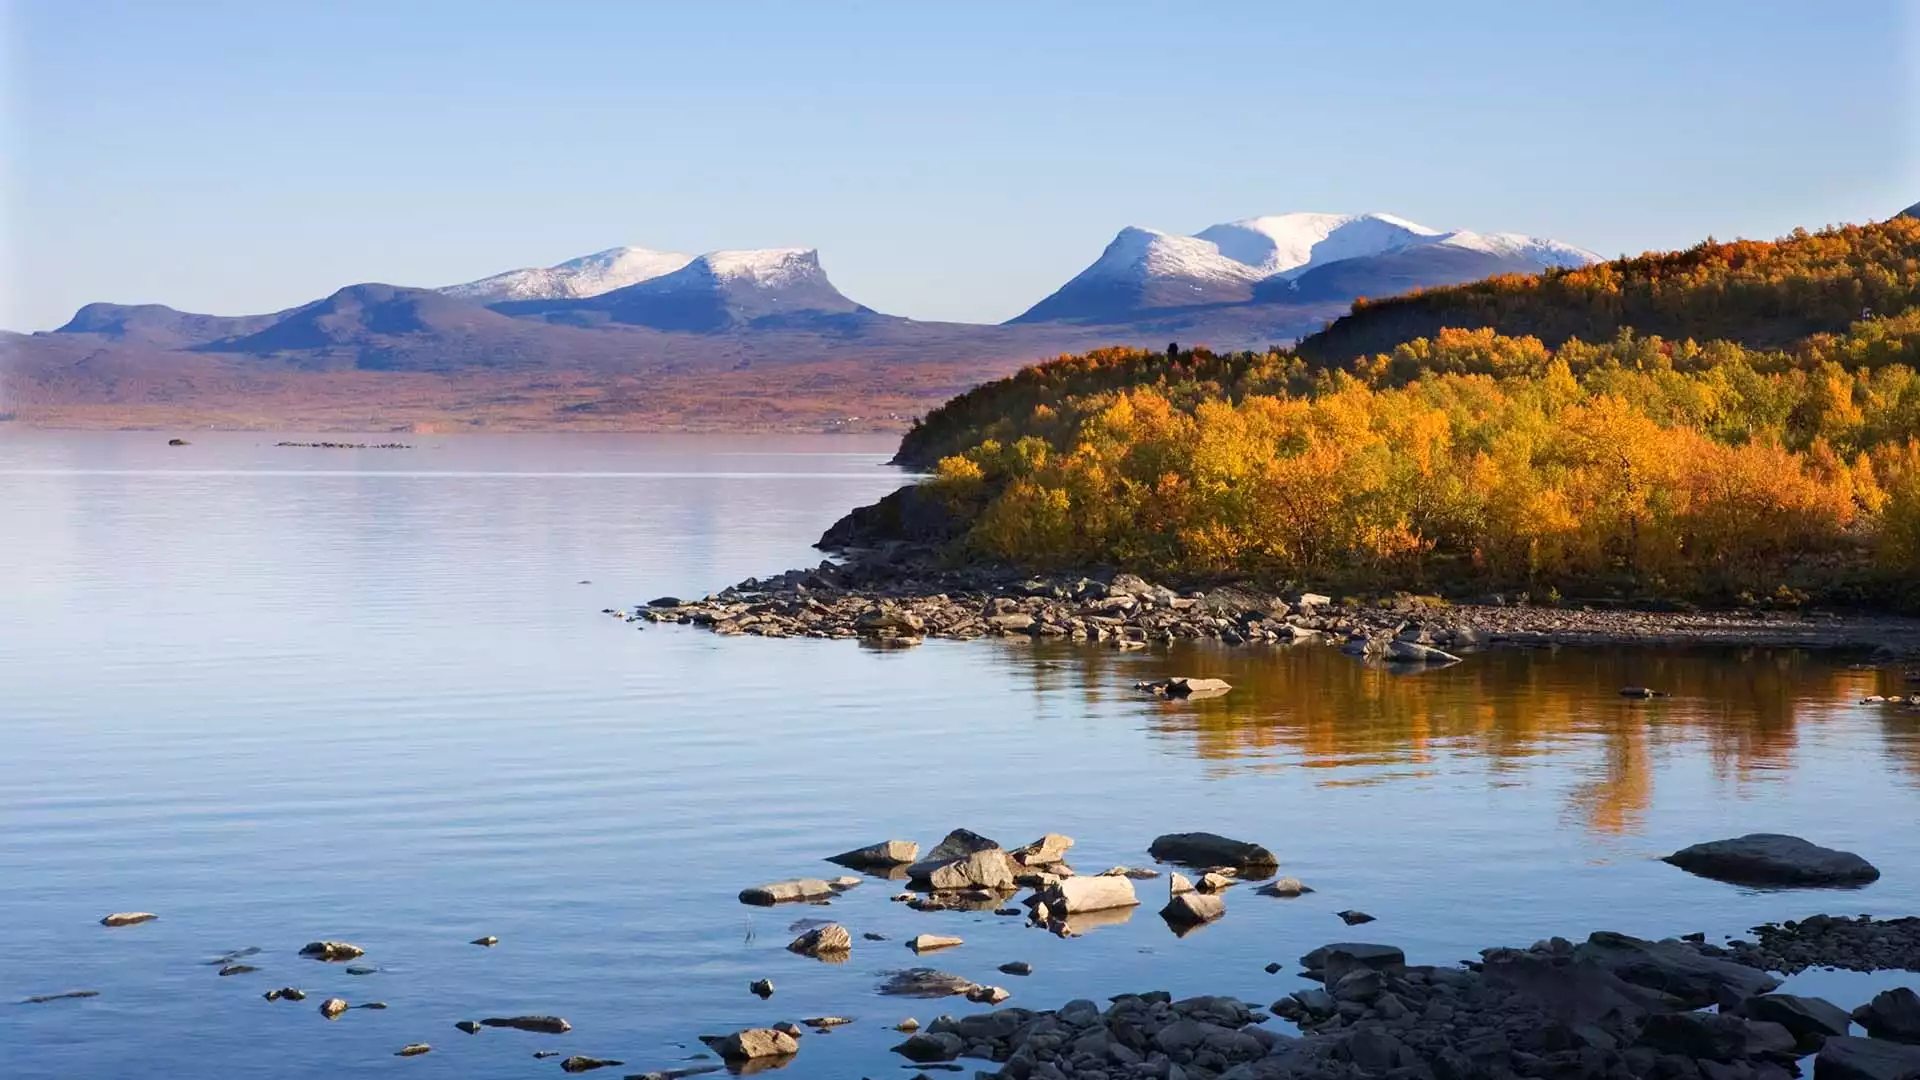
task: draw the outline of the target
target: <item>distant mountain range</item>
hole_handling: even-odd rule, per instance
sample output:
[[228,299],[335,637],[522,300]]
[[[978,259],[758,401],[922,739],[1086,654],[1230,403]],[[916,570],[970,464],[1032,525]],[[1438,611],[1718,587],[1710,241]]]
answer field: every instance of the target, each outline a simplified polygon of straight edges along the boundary
[[[634,247],[613,248],[548,267],[517,269],[437,289],[361,283],[283,312],[235,316],[193,314],[158,305],[88,304],[56,331],[0,337],[14,402],[49,406],[150,404],[158,395],[189,414],[195,395],[213,383],[241,408],[246,387],[267,379],[287,394],[297,393],[296,374],[407,373],[451,378],[486,374],[502,384],[546,385],[558,374],[657,386],[699,378],[705,394],[727,396],[722,374],[756,367],[755,386],[775,382],[770,366],[827,365],[842,383],[960,388],[1064,351],[1114,344],[1163,346],[1169,339],[1232,350],[1287,343],[1339,316],[1357,296],[1382,297],[1422,287],[1596,261],[1595,254],[1563,243],[1512,234],[1437,230],[1393,216],[1296,213],[1232,221],[1185,236],[1136,227],[1124,228],[1088,268],[1016,318],[1000,325],[924,322],[877,312],[838,291],[812,248],[714,251],[695,257]],[[898,374],[916,364],[927,369],[904,381]]]
[[1188,237],[1135,226],[1122,229],[1098,259],[1068,283],[1015,319],[1015,323],[1069,321],[1090,324],[1127,323],[1178,308],[1244,304],[1285,305],[1321,302],[1350,302],[1357,297],[1394,295],[1418,287],[1454,283],[1502,273],[1534,273],[1549,267],[1580,266],[1599,260],[1595,253],[1556,241],[1505,233],[1483,235],[1466,231],[1443,232],[1386,214],[1346,215],[1295,213],[1217,224]]

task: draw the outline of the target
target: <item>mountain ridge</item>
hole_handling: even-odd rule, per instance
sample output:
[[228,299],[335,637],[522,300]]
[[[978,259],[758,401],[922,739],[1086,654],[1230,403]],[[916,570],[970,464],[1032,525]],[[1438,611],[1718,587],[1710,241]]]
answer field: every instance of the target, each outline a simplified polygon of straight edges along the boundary
[[[1390,294],[1410,288],[1453,283],[1492,273],[1522,272],[1598,262],[1597,254],[1560,241],[1511,233],[1444,232],[1387,213],[1339,214],[1303,212],[1249,218],[1213,225],[1189,237],[1134,225],[1122,229],[1094,262],[1054,292],[1008,322],[1015,325],[1062,321],[1088,325],[1129,323],[1170,308],[1234,303],[1279,304]],[[1291,284],[1337,266],[1303,294]]]

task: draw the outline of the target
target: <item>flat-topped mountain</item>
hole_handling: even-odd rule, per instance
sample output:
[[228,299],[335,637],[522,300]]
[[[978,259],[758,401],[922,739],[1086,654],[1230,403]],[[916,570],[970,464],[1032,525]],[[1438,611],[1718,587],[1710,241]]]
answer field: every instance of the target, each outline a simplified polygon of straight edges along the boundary
[[779,248],[710,252],[673,271],[628,286],[583,299],[541,300],[495,304],[494,309],[506,314],[582,326],[615,323],[649,326],[656,329],[704,334],[743,329],[777,330],[818,326],[836,316],[875,315],[874,311],[846,297],[831,282],[821,266],[816,248]]

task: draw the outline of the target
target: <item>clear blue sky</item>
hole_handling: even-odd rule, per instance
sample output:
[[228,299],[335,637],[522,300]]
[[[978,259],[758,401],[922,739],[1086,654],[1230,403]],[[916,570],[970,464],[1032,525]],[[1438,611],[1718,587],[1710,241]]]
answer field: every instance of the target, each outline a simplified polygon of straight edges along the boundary
[[20,0],[9,13],[5,129],[9,274],[0,293],[0,327],[51,328],[86,301],[156,302],[225,314],[281,309],[360,280],[434,286],[625,244],[693,252],[732,247],[814,245],[842,291],[883,311],[923,318],[1001,320],[1077,273],[1125,223],[1188,231],[1233,218],[1294,210],[1390,211],[1433,226],[1549,235],[1610,254],[1885,216],[1918,199],[1915,13],[1894,2],[1324,3],[893,3],[241,2]]

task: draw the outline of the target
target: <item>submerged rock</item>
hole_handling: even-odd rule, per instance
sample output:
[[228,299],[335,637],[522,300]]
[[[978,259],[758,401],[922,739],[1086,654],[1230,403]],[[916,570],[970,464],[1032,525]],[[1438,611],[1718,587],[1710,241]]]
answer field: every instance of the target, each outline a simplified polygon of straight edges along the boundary
[[828,899],[838,895],[841,890],[827,881],[815,878],[802,878],[774,882],[742,890],[738,897],[741,903],[759,906],[772,906],[780,903],[795,902],[806,902]]
[[484,947],[491,947],[497,945],[499,940],[496,936],[489,935],[474,939],[468,943],[471,944]]
[[920,934],[906,942],[907,947],[917,953],[955,947],[964,944],[963,939],[959,937],[931,934]]
[[1208,832],[1164,834],[1154,840],[1148,851],[1156,860],[1199,868],[1231,866],[1243,871],[1262,870],[1270,872],[1278,867],[1277,856],[1259,844],[1235,840]]
[[1355,910],[1344,910],[1336,913],[1339,918],[1348,925],[1359,925],[1375,921],[1375,917],[1363,912]]
[[1294,898],[1314,891],[1294,877],[1282,877],[1259,888],[1257,892],[1262,895],[1284,898]]
[[571,1074],[580,1073],[607,1067],[623,1065],[625,1063],[619,1060],[595,1058],[582,1055],[575,1055],[564,1059],[560,1064],[562,1071]]
[[340,962],[355,959],[364,955],[364,950],[350,943],[333,941],[317,941],[306,944],[299,952],[299,956],[327,962]]
[[1164,679],[1136,683],[1136,689],[1171,698],[1203,698],[1223,695],[1232,689],[1231,684],[1221,679],[1197,677],[1173,677]]
[[927,968],[914,968],[890,973],[876,989],[881,995],[932,998],[963,995],[977,984],[958,975]]
[[106,915],[100,920],[100,924],[107,927],[120,927],[134,925],[154,920],[158,918],[156,914],[149,912],[119,912]]
[[480,1033],[483,1029],[482,1025],[478,1022],[471,1020],[463,1020],[455,1023],[455,1027],[459,1030],[470,1035],[476,1034]]
[[1697,875],[1737,884],[1791,886],[1847,886],[1867,884],[1878,879],[1881,872],[1857,854],[1826,848],[1790,835],[1757,833],[1735,838],[1696,844],[1665,857],[1664,861]]
[[999,965],[998,970],[1005,974],[1020,976],[1027,976],[1032,974],[1033,969],[1030,963],[1023,961],[1014,961]]
[[21,1004],[40,1004],[62,1000],[91,998],[100,996],[99,991],[87,990],[79,990],[32,996],[21,1000]]
[[510,1017],[488,1017],[479,1022],[486,1027],[505,1028],[547,1034],[561,1034],[571,1030],[571,1024],[563,1018],[547,1015],[522,1015]]
[[432,1049],[429,1043],[416,1043],[405,1046],[395,1053],[395,1056],[408,1057],[429,1053]]

